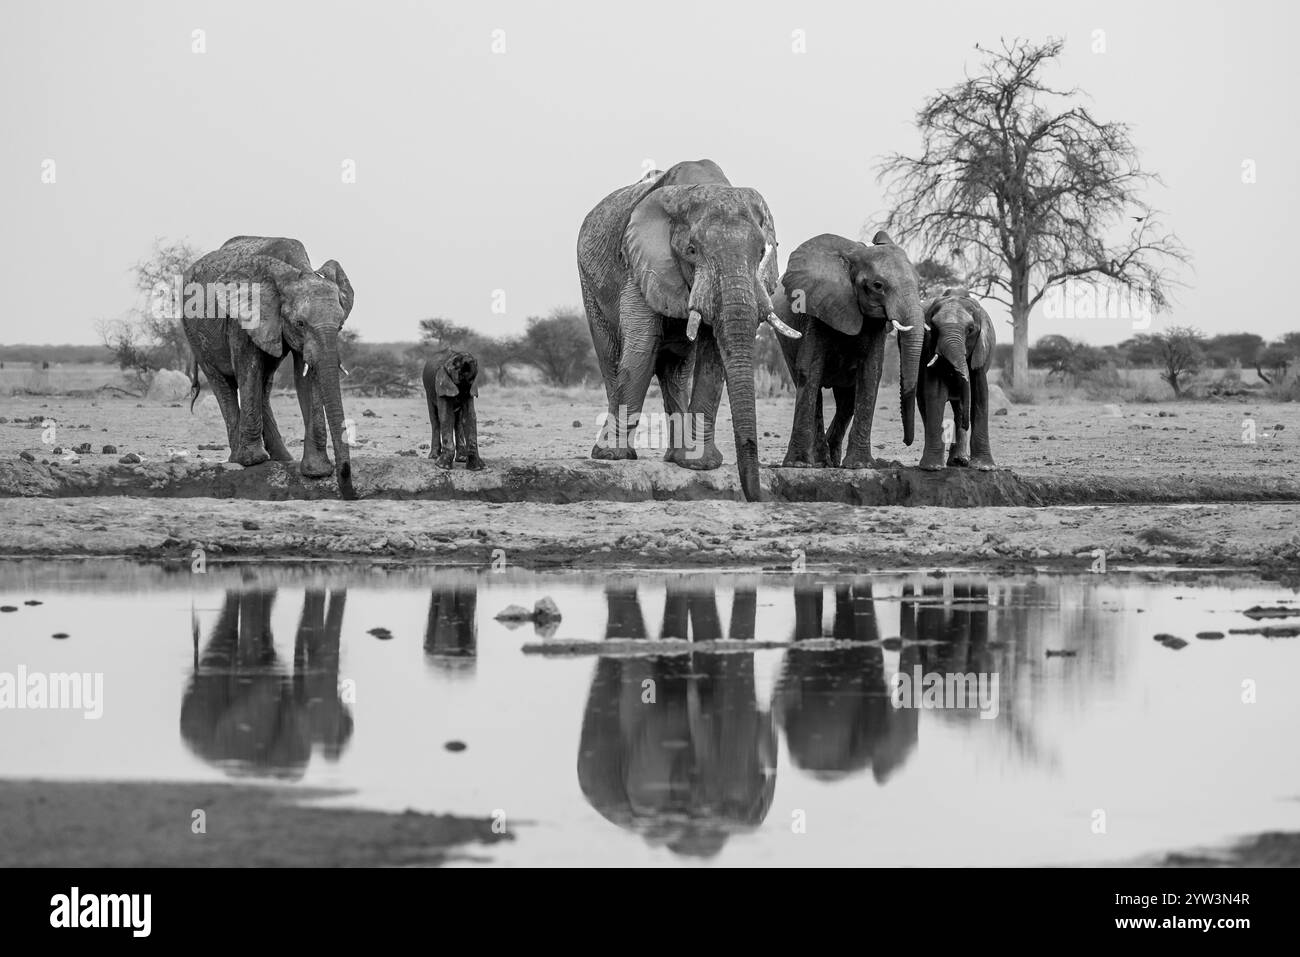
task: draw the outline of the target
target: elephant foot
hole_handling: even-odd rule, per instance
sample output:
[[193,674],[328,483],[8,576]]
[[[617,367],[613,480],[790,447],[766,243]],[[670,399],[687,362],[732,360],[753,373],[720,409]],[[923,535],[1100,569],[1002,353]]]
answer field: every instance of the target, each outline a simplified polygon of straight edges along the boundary
[[919,467],[926,470],[936,471],[945,469],[945,456],[943,452],[936,452],[926,451],[922,457]]
[[467,453],[462,449],[457,449],[455,456],[455,462],[468,462]]
[[782,467],[791,468],[810,468],[814,467],[814,463],[808,459],[797,454],[788,452],[785,457],[782,463]]
[[592,459],[616,461],[614,460],[637,460],[636,450],[630,447],[606,446],[597,445],[593,447],[591,454]]
[[473,471],[485,470],[485,464],[481,458],[477,455],[467,457],[466,462],[466,469]]
[[454,465],[454,451],[444,451],[437,456],[434,460],[436,466],[445,470],[452,470]]
[[245,467],[255,466],[270,460],[270,454],[261,446],[242,446],[232,453],[230,460]]
[[851,451],[847,454],[839,466],[844,469],[853,469],[857,470],[868,469],[873,469],[878,467],[878,462],[867,453]]
[[313,478],[321,478],[333,474],[333,465],[326,454],[313,450],[305,450],[300,466],[300,472],[303,476]]
[[969,465],[971,468],[982,471],[988,471],[995,470],[997,467],[991,455],[976,455],[970,459]]
[[672,460],[681,467],[693,470],[714,470],[720,468],[724,461],[721,453],[713,442],[708,442],[702,450],[697,446],[693,448],[681,449],[679,457]]
[[293,455],[286,449],[281,449],[271,453],[271,459],[275,461],[287,463],[294,461]]

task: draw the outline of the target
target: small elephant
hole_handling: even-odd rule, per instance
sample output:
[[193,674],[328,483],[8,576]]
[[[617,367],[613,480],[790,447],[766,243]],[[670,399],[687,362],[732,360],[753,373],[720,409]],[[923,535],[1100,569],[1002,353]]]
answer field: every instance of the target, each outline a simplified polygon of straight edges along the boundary
[[[925,431],[925,447],[920,466],[925,469],[937,470],[949,466],[968,466],[983,470],[996,468],[990,448],[988,425],[989,403],[987,369],[995,347],[994,326],[989,316],[963,287],[945,289],[943,294],[929,303],[925,312],[925,340],[922,359],[920,408]],[[943,438],[943,405],[952,403],[956,430],[955,441],[950,452]]]
[[422,374],[432,431],[430,457],[440,468],[452,470],[454,461],[464,461],[468,470],[481,470],[486,468],[478,452],[477,423],[474,399],[478,394],[476,384],[479,363],[471,353],[447,349],[426,361]]

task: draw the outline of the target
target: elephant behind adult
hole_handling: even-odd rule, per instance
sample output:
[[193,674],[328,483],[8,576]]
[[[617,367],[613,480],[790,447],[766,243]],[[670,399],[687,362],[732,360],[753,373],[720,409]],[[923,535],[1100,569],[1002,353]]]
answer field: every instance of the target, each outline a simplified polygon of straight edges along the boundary
[[[792,253],[773,301],[777,314],[786,323],[804,334],[801,340],[782,339],[781,346],[796,386],[796,408],[784,466],[873,467],[871,433],[883,364],[885,340],[891,328],[897,331],[900,356],[900,405],[904,443],[911,446],[914,436],[914,415],[924,332],[919,276],[905,252],[882,230],[870,246],[829,233],[808,239]],[[829,431],[823,436],[821,389],[833,388],[837,411]],[[838,450],[851,421],[852,426],[842,463]]]
[[[339,333],[352,308],[355,294],[344,270],[334,259],[313,270],[303,243],[293,239],[238,236],[196,261],[184,275],[185,290],[200,289],[202,308],[186,303],[182,323],[194,356],[214,391],[226,423],[232,461],[248,467],[269,460],[292,462],[269,403],[274,375],[287,350],[293,355],[295,384],[306,433],[300,471],[306,477],[325,477],[334,471],[325,446],[330,437],[339,469],[339,489],[344,498],[354,497],[349,452],[344,436],[344,414],[340,388]],[[238,283],[249,284],[256,292],[257,314],[240,317],[205,292]],[[199,394],[196,375],[193,398]]]
[[[922,417],[925,431],[925,446],[920,467],[937,470],[949,465],[968,466],[983,470],[995,469],[989,437],[989,396],[987,373],[996,343],[994,325],[987,313],[965,288],[953,287],[929,303],[925,312],[926,335],[920,388]],[[951,401],[956,431],[952,452],[948,454],[942,428],[944,407]]]
[[732,186],[715,162],[702,160],[680,163],[665,172],[656,171],[606,197],[583,220],[577,246],[578,271],[593,340],[606,390],[613,442],[602,436],[591,456],[604,459],[636,459],[630,435],[639,420],[651,376],[658,376],[669,423],[668,461],[692,469],[717,469],[723,460],[714,442],[714,429],[724,383],[729,397],[742,491],[748,501],[760,498],[753,370],[754,339],[758,323],[772,316],[771,295],[777,282],[775,221],[758,191]]

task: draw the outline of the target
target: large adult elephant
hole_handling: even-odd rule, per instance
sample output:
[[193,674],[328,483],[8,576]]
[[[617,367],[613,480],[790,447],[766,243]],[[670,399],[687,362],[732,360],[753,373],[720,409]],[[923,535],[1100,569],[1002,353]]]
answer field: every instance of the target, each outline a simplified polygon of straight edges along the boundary
[[771,319],[778,330],[794,333],[773,316],[770,297],[778,282],[774,220],[762,196],[755,189],[732,186],[714,161],[681,162],[665,172],[656,171],[606,197],[584,219],[577,242],[578,271],[593,340],[607,393],[609,430],[591,451],[597,459],[635,459],[630,434],[637,426],[652,375],[658,376],[669,423],[668,461],[693,469],[717,469],[723,460],[714,442],[714,427],[725,381],[730,404],[741,485],[747,501],[760,498],[753,372],[754,340],[759,322]]
[[[796,386],[796,408],[784,466],[873,468],[871,433],[883,364],[885,340],[891,328],[897,331],[900,354],[900,403],[905,445],[913,444],[917,385],[924,334],[918,274],[904,251],[882,230],[868,245],[828,233],[807,240],[792,253],[774,299],[776,313],[785,323],[804,334],[800,341],[782,340],[782,348]],[[836,413],[830,429],[823,434],[821,389],[831,387],[836,398]],[[852,426],[842,463],[838,450],[851,421]]]
[[[334,471],[326,449],[328,426],[339,468],[339,489],[346,499],[354,496],[340,387],[339,332],[354,304],[354,291],[342,267],[333,259],[314,270],[302,243],[292,239],[239,236],[198,260],[185,274],[185,289],[203,295],[203,307],[191,306],[188,293],[182,322],[197,365],[202,368],[217,398],[227,429],[232,461],[248,467],[269,460],[292,461],[268,402],[274,375],[287,350],[293,355],[295,383],[306,432],[300,470],[305,477],[324,477]],[[210,290],[235,290],[240,282],[256,290],[257,314],[240,317]],[[198,395],[197,374],[192,398]]]

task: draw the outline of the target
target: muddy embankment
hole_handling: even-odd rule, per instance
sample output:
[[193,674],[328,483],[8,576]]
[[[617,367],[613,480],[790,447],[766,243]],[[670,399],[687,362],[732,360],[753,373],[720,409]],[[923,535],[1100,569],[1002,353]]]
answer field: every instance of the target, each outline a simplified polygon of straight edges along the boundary
[[[765,500],[777,502],[826,502],[867,506],[1011,507],[1094,504],[1154,504],[1300,501],[1300,481],[1263,475],[1251,478],[1193,474],[1153,475],[1127,471],[1019,474],[1005,469],[987,472],[956,468],[933,472],[898,467],[863,471],[763,468],[761,481]],[[354,484],[360,499],[562,504],[586,501],[634,502],[655,501],[741,500],[735,469],[695,472],[658,462],[613,463],[584,460],[494,464],[483,472],[445,472],[426,459],[394,456],[354,458]],[[0,462],[0,497],[62,498],[110,496],[312,501],[339,497],[335,479],[303,479],[296,463],[269,463],[246,469],[232,464],[176,462],[128,464],[15,460]]]

